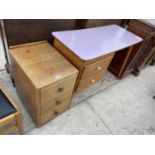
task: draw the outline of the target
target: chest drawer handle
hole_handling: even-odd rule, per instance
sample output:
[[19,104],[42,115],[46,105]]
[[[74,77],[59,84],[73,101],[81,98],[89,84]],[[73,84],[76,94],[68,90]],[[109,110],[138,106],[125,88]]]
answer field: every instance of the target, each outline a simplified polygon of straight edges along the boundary
[[60,105],[61,103],[61,101],[56,101],[56,105]]
[[92,79],[91,82],[94,83],[95,81],[95,79]]
[[101,70],[101,67],[99,66],[96,67],[98,68],[96,69]]
[[58,93],[59,91],[60,93],[64,91],[64,88],[62,87],[58,89]]
[[54,111],[54,115],[58,115],[59,113],[56,111]]

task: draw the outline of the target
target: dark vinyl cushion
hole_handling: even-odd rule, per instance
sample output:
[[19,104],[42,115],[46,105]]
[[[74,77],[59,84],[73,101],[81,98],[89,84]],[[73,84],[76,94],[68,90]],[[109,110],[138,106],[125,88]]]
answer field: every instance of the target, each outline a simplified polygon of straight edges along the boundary
[[16,109],[12,106],[10,102],[4,94],[0,88],[0,119],[5,117],[11,114],[16,112]]

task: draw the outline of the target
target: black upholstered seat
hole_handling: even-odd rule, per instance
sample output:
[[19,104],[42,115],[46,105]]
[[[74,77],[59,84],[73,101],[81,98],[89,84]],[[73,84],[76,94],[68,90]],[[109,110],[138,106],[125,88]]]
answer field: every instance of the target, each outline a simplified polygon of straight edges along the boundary
[[0,88],[0,119],[5,117],[11,114],[16,112],[16,110],[12,105],[5,95],[4,94]]

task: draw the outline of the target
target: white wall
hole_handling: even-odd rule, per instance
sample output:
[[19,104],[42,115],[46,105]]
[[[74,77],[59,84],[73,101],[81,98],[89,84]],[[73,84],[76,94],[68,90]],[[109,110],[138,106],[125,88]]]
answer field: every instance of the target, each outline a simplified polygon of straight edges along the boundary
[[1,36],[1,32],[0,34],[0,70],[5,69],[5,64],[6,62],[4,54],[4,49],[2,40]]

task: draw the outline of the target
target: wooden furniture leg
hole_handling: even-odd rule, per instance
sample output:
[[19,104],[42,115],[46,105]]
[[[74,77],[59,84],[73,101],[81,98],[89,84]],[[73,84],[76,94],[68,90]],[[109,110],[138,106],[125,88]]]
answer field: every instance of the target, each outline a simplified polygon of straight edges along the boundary
[[125,71],[126,64],[129,58],[133,48],[133,46],[131,46],[128,50],[128,52],[126,58],[125,58],[121,69],[118,75],[118,78],[121,79],[123,74],[124,69]]
[[11,132],[16,130],[17,128],[19,132],[19,134],[24,134],[24,130],[23,125],[22,115],[20,110],[12,99],[1,85],[0,87],[0,135],[3,135],[11,133]]
[[16,122],[19,133],[22,135],[24,134],[23,122],[22,115],[21,113],[17,113],[16,116]]

